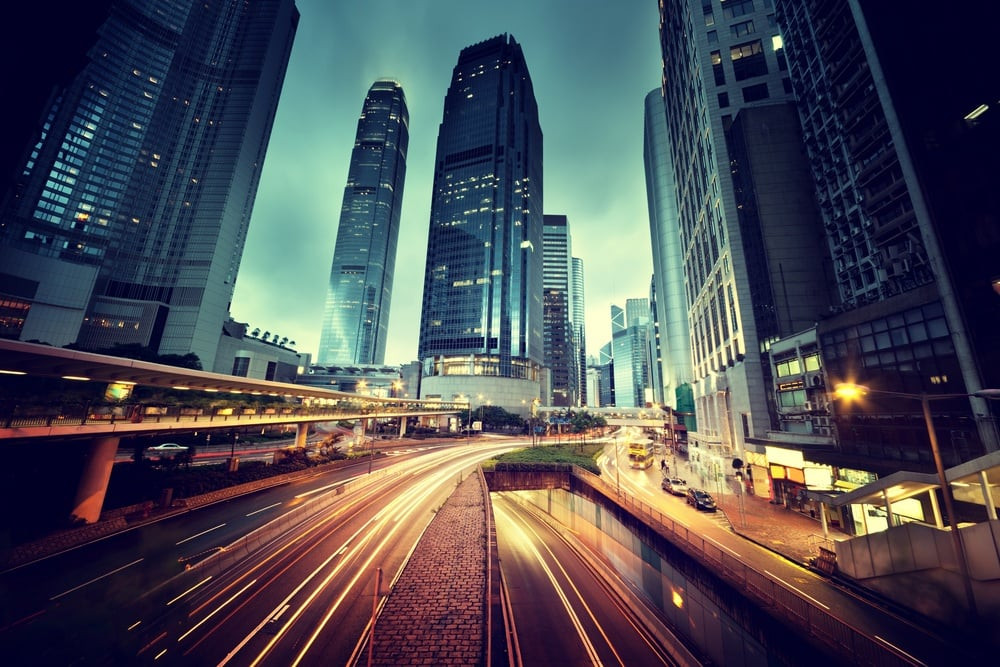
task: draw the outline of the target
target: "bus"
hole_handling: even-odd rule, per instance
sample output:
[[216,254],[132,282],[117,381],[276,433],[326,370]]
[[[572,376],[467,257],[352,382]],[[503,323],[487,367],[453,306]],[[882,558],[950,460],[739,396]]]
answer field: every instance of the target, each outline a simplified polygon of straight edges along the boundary
[[629,442],[628,447],[628,455],[630,467],[636,469],[649,469],[653,464],[654,453],[652,444],[647,441],[645,442]]

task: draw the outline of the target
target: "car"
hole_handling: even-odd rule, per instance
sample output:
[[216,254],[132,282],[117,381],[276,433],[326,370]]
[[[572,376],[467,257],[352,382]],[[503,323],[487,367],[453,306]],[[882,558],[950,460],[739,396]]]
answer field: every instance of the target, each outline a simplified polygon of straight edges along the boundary
[[687,504],[692,505],[696,510],[709,511],[713,512],[717,510],[717,506],[713,497],[708,493],[699,489],[689,488],[686,497]]
[[166,443],[159,445],[148,448],[151,451],[162,453],[179,453],[187,450],[188,446],[184,446],[174,443]]
[[675,477],[664,477],[661,483],[661,488],[666,491],[670,492],[671,494],[683,497],[686,493],[688,488],[685,480]]

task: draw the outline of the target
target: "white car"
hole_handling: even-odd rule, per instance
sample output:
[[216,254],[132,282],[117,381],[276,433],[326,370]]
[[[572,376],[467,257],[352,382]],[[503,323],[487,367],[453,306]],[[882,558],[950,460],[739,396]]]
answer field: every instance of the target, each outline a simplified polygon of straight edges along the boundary
[[184,446],[174,443],[166,443],[159,445],[148,448],[151,451],[166,453],[179,453],[187,450],[188,446]]

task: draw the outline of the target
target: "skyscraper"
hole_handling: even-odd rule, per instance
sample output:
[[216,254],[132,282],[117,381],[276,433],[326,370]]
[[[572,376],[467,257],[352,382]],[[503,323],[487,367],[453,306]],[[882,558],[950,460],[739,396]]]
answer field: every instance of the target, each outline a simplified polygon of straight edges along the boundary
[[360,117],[342,204],[341,214],[326,300],[318,357],[318,364],[383,364],[384,358],[408,145],[408,111],[402,88],[396,81],[380,80],[373,83],[366,96]]
[[197,354],[205,368],[211,369],[233,291],[276,108],[299,16],[293,0],[264,0],[250,4],[124,0],[113,4],[77,75],[56,91],[38,124],[15,184],[3,202],[0,236],[0,295],[5,306],[0,316],[3,335],[61,346],[75,342],[88,349],[104,349],[120,343],[147,345],[162,354]]
[[587,406],[589,393],[586,380],[587,363],[586,359],[585,302],[584,279],[585,274],[583,258],[571,257],[571,316],[573,335],[573,343],[577,356],[575,368],[578,390],[577,406]]
[[502,35],[462,49],[445,100],[437,145],[418,354],[423,366],[421,398],[477,397],[520,414],[528,414],[532,400],[537,397],[544,354],[542,304],[542,135],[531,81],[520,45],[512,37]]
[[[857,0],[847,3],[777,1],[776,15],[783,34],[807,152],[833,263],[838,298],[831,312],[817,327],[824,368],[831,382],[850,381],[897,392],[962,395],[1000,386],[1000,304],[997,257],[1000,251],[1000,200],[996,195],[997,154],[1000,149],[1000,115],[995,77],[984,77],[975,63],[991,59],[991,22],[971,20],[963,7],[889,1]],[[885,397],[866,402],[866,408],[837,404],[838,451],[816,459],[840,466],[864,464],[866,470],[885,475],[901,468],[933,471],[928,438],[908,435],[924,432],[921,404],[913,399]],[[949,467],[1000,448],[997,431],[998,402],[963,397],[932,402],[939,436],[943,463]],[[954,48],[910,51],[910,44],[924,44],[948,34],[962,34]]]
[[679,225],[680,221],[674,191],[675,184],[673,163],[670,156],[670,142],[662,91],[658,88],[648,93],[645,100],[644,159],[655,286],[656,321],[660,335],[659,348],[661,353],[660,374],[664,402],[677,409],[677,388],[693,380],[691,361],[691,337],[688,325],[688,306],[685,293],[683,255]]
[[543,397],[543,402],[555,406],[575,406],[577,399],[576,356],[573,337],[571,275],[571,238],[566,215],[546,215],[544,217],[543,240],[543,303],[545,364],[551,374],[551,396]]
[[649,329],[650,321],[648,300],[644,298],[631,298],[626,300],[626,306],[624,310],[615,305],[611,305],[612,345],[615,396],[614,405],[618,407],[644,407],[646,400],[646,390],[649,385],[648,377],[649,367]]
[[701,461],[711,461],[709,470],[727,470],[730,459],[748,450],[762,454],[762,442],[771,426],[774,397],[767,364],[770,341],[808,326],[829,310],[828,272],[824,273],[822,231],[804,156],[782,44],[769,2],[666,0],[660,3],[661,50],[664,64],[663,92],[684,276],[685,299],[691,339],[692,387],[697,413],[711,418],[698,420],[699,430],[688,435],[702,450]]

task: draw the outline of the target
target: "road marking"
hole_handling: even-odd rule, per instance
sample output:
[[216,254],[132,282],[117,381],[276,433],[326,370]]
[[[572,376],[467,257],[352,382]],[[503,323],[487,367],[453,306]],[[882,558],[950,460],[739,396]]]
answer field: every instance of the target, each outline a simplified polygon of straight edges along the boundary
[[711,542],[720,548],[728,551],[737,557],[742,558],[741,554],[709,537],[704,536],[706,540]]
[[180,541],[174,544],[175,546],[180,545],[201,536],[218,529],[228,524],[224,523],[191,536]]
[[144,560],[144,558],[140,558],[105,574],[97,577],[75,587],[49,598],[50,602],[57,599],[82,588],[90,584],[112,575]]
[[254,511],[245,515],[247,517],[249,517],[256,514],[267,510],[281,505],[283,503],[279,502],[273,504]]
[[764,574],[765,574],[806,598],[826,610],[830,610],[830,607],[811,596],[774,574],[764,569]]
[[905,656],[909,659],[915,662],[919,665],[926,665],[926,663],[920,660],[914,656],[891,643],[878,635],[874,635],[875,639],[883,643],[894,650]]

